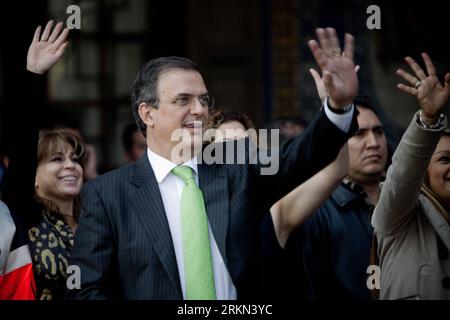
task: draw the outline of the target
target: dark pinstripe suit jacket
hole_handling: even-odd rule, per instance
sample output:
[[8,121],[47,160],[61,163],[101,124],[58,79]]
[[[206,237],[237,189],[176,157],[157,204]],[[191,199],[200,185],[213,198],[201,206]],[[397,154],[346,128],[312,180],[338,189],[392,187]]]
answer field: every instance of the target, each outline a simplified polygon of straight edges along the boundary
[[[71,290],[68,298],[85,299],[122,298],[129,299],[183,299],[171,235],[158,185],[146,154],[141,160],[108,173],[86,184],[82,192],[82,215],[76,235],[71,264],[78,265],[81,271],[81,290]],[[302,136],[288,141],[280,147],[280,168],[276,176],[260,175],[260,164],[199,164],[199,184],[204,196],[209,221],[220,251],[238,292],[238,298],[254,297],[257,290],[257,267],[259,252],[259,221],[263,214],[267,213],[271,205],[295,187],[332,161],[349,136],[357,128],[356,109],[350,132],[345,134],[331,123],[322,110],[316,117]]]

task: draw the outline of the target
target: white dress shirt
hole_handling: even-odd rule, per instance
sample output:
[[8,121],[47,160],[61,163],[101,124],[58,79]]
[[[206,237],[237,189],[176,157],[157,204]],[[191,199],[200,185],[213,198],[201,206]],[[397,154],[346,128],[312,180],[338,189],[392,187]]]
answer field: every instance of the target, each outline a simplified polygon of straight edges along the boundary
[[[174,247],[183,297],[185,299],[186,293],[182,238],[181,231],[181,207],[180,209],[182,191],[184,187],[184,182],[170,171],[177,166],[177,165],[153,152],[150,148],[147,148],[147,154],[158,184],[169,226]],[[208,227],[212,259],[216,296],[218,300],[233,300],[237,299],[236,289],[219,250],[210,226],[208,221]],[[343,114],[337,114],[331,111],[325,101],[324,105],[326,115],[332,123],[345,132],[349,131],[354,110],[354,105],[351,110]],[[197,156],[182,164],[192,168],[194,172],[195,180],[198,187],[198,179]]]
[[[157,180],[170,230],[174,247],[183,297],[185,300],[186,296],[185,274],[184,269],[183,246],[181,230],[181,210],[180,206],[181,202],[182,191],[185,185],[181,178],[174,175],[171,171],[177,165],[153,152],[147,147],[147,154]],[[208,226],[215,286],[217,300],[233,300],[237,299],[236,289],[226,266],[220,252],[211,229],[208,221]],[[182,164],[192,168],[194,172],[195,180],[198,186],[197,156]]]
[[354,110],[354,106],[353,103],[350,109],[350,110],[342,114],[338,114],[330,110],[327,103],[328,99],[324,99],[324,105],[325,113],[329,120],[334,124],[342,131],[346,133],[349,131],[351,125],[351,121],[353,117]]

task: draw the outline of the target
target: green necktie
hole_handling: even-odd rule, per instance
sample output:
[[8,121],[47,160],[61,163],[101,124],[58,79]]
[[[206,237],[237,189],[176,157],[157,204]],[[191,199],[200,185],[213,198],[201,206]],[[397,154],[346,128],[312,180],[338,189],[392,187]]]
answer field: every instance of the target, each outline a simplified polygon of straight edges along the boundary
[[186,166],[178,166],[172,170],[172,173],[183,180],[185,184],[182,192],[181,205],[181,218],[183,249],[185,276],[186,294],[186,300],[215,300],[216,298],[212,262],[209,238],[208,233],[208,224],[205,206],[203,196],[201,191],[196,185],[192,169]]

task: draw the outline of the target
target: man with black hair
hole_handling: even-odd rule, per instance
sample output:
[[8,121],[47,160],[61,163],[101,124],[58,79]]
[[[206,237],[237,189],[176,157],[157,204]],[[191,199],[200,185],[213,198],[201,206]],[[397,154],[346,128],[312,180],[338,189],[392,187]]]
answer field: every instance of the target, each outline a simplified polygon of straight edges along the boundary
[[380,190],[378,185],[384,179],[388,154],[388,145],[382,124],[368,97],[360,96],[353,101],[359,112],[357,119],[359,128],[348,141],[349,155],[349,173],[342,183],[316,213],[309,218],[290,238],[287,246],[300,261],[304,265],[308,289],[307,298],[312,299],[370,299],[370,292],[366,285],[367,271],[373,234],[373,230],[370,221],[372,211],[378,200]]
[[[261,175],[262,163],[223,163],[220,159],[211,165],[201,160],[203,135],[214,100],[208,91],[198,67],[188,59],[180,57],[164,57],[151,60],[140,69],[133,86],[132,95],[132,111],[139,128],[146,137],[148,148],[140,160],[86,183],[82,192],[83,213],[76,235],[71,264],[79,266],[81,274],[81,288],[69,292],[69,298],[86,299],[225,299],[250,298],[258,295],[255,255],[259,247],[259,220],[272,204],[335,159],[340,149],[356,129],[356,111],[352,103],[358,89],[358,82],[353,62],[353,36],[346,34],[343,56],[335,29],[317,29],[319,41],[311,40],[309,45],[321,68],[327,75],[330,96],[304,133],[280,146],[279,170],[273,175]],[[247,137],[244,141],[243,159],[248,159],[251,151],[250,142]],[[327,148],[322,147],[324,141],[329,144]]]

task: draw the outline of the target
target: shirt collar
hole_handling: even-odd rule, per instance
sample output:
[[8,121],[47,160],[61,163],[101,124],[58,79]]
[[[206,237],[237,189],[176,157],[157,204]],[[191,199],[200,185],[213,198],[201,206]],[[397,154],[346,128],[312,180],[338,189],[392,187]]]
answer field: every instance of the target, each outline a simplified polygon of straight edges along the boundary
[[[169,160],[159,155],[154,152],[149,148],[147,148],[147,152],[148,158],[154,172],[156,179],[159,185],[166,177],[177,165]],[[198,175],[197,156],[194,157],[183,163],[182,165],[192,168],[195,174]]]
[[362,186],[353,181],[352,181],[346,177],[347,178],[344,178],[342,182],[343,184],[344,185],[356,193],[357,193],[364,197],[367,197],[367,195]]
[[363,187],[355,182],[352,181],[346,177],[343,180],[340,187],[337,188],[335,192],[333,192],[332,196],[338,205],[342,207],[355,200],[363,199],[366,205],[370,208],[374,206],[370,201],[368,196]]
[[351,181],[347,179],[344,179],[339,187],[333,192],[332,197],[340,207],[344,207],[350,202],[363,199],[367,204],[366,198],[367,196],[363,190],[362,187]]

